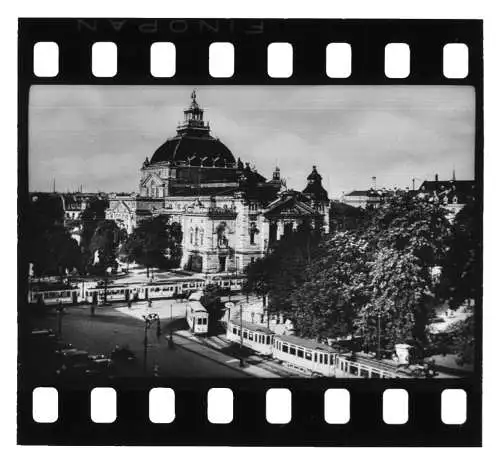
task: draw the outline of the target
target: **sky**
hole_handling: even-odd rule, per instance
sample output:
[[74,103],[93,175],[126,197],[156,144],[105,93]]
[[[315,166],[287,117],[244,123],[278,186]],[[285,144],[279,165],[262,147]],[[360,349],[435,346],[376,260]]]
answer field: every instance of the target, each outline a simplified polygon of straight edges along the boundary
[[[440,179],[450,179],[454,168],[458,180],[474,179],[474,133],[475,103],[474,88],[465,86],[203,86],[197,87],[198,102],[205,110],[205,119],[210,121],[213,136],[220,138],[236,157],[255,166],[268,179],[277,164],[290,189],[303,189],[313,165],[317,166],[330,197],[334,199],[352,190],[370,188],[374,176],[378,187],[411,187],[413,177],[417,188],[423,180],[432,180],[437,172]],[[176,127],[190,101],[192,87],[182,86],[33,86],[30,91],[29,126],[29,183],[31,191],[51,191],[55,178],[57,191],[75,191],[83,184],[83,191],[130,192],[138,190],[139,170],[146,156],[150,158],[159,145],[176,134]]]

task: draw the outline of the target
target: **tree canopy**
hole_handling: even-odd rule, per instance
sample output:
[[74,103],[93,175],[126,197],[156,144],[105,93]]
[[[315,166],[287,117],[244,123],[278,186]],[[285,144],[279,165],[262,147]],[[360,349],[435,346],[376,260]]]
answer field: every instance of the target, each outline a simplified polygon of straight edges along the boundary
[[270,311],[286,313],[290,312],[292,302],[290,298],[292,291],[303,283],[304,279],[306,266],[310,263],[320,241],[320,232],[312,229],[307,224],[296,230],[282,237],[273,248],[271,252],[262,259],[258,259],[246,268],[247,281],[245,290],[254,292],[259,295],[268,297]]
[[64,227],[64,213],[60,199],[54,196],[33,199],[25,210],[23,220],[24,226],[20,234],[26,249],[28,261],[32,263],[34,274],[38,276],[53,275],[64,276],[67,272],[81,267],[81,254],[78,244],[70,235]]
[[303,238],[282,239],[273,253],[261,261],[256,262],[248,268],[249,286],[255,290],[269,293],[272,307],[283,313],[294,322],[296,330],[300,335],[319,339],[352,335],[361,337],[366,348],[372,349],[376,346],[379,333],[383,345],[392,345],[399,342],[412,342],[417,345],[425,345],[427,339],[426,328],[431,317],[435,299],[436,283],[433,277],[433,269],[444,262],[451,230],[445,211],[441,206],[406,193],[402,192],[384,202],[379,208],[367,211],[362,216],[362,221],[354,230],[335,232],[314,244],[312,252],[306,253]]
[[219,287],[213,284],[209,284],[204,288],[202,297],[199,302],[205,307],[208,313],[208,333],[216,333],[219,327],[219,323],[224,314],[225,310],[224,305],[221,300],[221,292]]
[[102,220],[96,227],[89,245],[89,250],[92,256],[94,269],[101,273],[105,272],[109,268],[116,269],[117,265],[117,252],[120,244],[125,238],[126,232],[118,227],[114,221],[110,220]]
[[441,297],[448,300],[450,308],[455,309],[465,302],[469,302],[477,298],[480,287],[480,270],[479,266],[481,251],[481,232],[480,228],[481,220],[477,203],[470,201],[456,216],[452,225],[452,232],[445,243],[449,250],[443,263],[443,268],[441,278]]
[[129,262],[134,262],[146,266],[149,276],[149,268],[156,267],[164,269],[173,268],[179,266],[182,250],[181,246],[182,236],[181,225],[175,222],[170,224],[169,217],[163,216],[159,216],[151,219],[143,220],[126,240],[120,250],[120,254],[123,259]]

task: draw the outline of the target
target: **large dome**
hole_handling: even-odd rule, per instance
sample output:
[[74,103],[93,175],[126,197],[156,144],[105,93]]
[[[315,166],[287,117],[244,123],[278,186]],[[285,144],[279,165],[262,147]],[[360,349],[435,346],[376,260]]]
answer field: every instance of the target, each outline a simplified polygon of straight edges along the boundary
[[184,121],[180,123],[177,129],[177,135],[169,139],[162,145],[158,148],[152,157],[151,164],[162,162],[181,163],[187,163],[190,165],[201,165],[209,167],[215,166],[228,167],[235,165],[235,159],[230,150],[219,140],[210,135],[210,128],[208,123],[204,121],[204,110],[201,108],[196,100],[196,91],[193,91],[191,95],[192,101],[189,107],[184,110]]
[[209,135],[200,135],[200,136],[184,134],[169,139],[157,149],[151,159],[151,164],[155,163],[168,161],[172,163],[187,162],[191,165],[218,166],[231,165],[235,164],[235,158],[229,149],[219,140]]

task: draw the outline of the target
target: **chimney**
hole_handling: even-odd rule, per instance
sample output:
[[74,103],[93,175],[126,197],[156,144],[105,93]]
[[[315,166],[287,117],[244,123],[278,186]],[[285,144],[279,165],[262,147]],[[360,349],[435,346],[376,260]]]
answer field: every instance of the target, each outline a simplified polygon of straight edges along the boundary
[[435,176],[435,180],[436,182],[439,181],[438,175],[436,172]]
[[376,189],[376,176],[372,176],[372,187],[375,191]]

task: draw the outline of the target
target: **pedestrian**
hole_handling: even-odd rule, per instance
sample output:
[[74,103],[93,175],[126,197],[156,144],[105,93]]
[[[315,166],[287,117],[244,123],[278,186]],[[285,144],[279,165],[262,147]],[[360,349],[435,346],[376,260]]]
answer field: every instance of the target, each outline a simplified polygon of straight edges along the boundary
[[148,307],[151,308],[152,306],[152,300],[150,299],[148,299]]
[[95,306],[92,304],[90,308],[91,314],[91,316],[94,316],[95,314]]
[[132,306],[132,301],[129,299],[128,298],[127,305],[130,310]]

